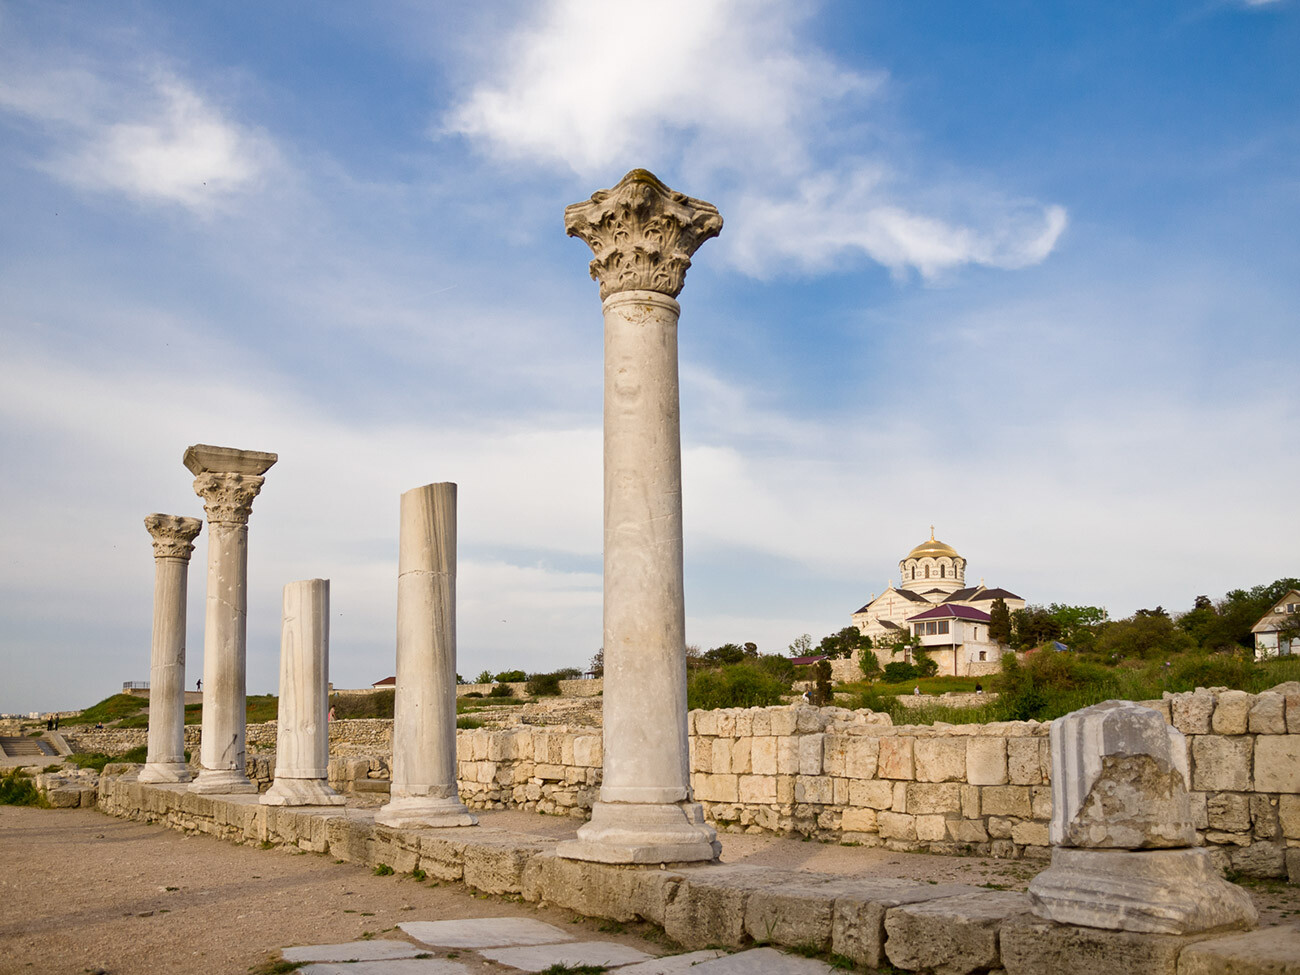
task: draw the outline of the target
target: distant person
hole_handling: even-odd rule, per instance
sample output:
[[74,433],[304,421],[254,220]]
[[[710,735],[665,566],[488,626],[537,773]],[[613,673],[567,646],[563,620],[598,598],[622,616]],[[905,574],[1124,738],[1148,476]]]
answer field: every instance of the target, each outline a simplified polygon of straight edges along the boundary
[[983,694],[983,689],[981,684],[977,682],[975,689],[975,694]]
[[812,693],[811,689],[806,690],[802,696],[805,703],[812,704]]
[[47,719],[47,731],[52,731],[54,727],[53,720],[52,716]]
[[327,716],[327,722],[333,722],[335,719],[335,706],[330,706]]
[[913,693],[915,697],[920,695],[919,685],[915,686],[914,685],[914,689]]
[[60,720],[58,715],[55,715],[53,721],[53,730],[58,730],[59,726],[59,722]]
[[202,688],[202,678],[196,680],[196,690],[201,692]]
[[103,730],[104,726],[101,720],[96,725],[96,730]]

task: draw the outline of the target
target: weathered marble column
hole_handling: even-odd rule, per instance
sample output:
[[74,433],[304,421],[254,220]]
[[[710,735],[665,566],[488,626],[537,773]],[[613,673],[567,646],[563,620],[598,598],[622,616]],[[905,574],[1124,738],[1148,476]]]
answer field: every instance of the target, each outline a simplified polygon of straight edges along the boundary
[[456,774],[456,484],[436,483],[406,491],[401,497],[398,580],[396,674],[390,802],[376,811],[375,822],[399,828],[473,826],[477,821],[458,797]]
[[185,451],[184,464],[195,476],[194,489],[203,500],[208,519],[208,566],[204,645],[202,734],[199,775],[189,788],[194,792],[223,794],[257,792],[245,773],[246,691],[247,526],[252,503],[265,480],[261,475],[277,461],[277,454],[195,444]]
[[600,283],[605,327],[604,479],[604,758],[601,796],[575,840],[560,844],[558,852],[563,857],[617,863],[705,861],[716,858],[721,848],[691,791],[688,764],[677,333],[679,295],[694,250],[721,231],[722,219],[714,206],[671,190],[646,170],[633,170],[615,187],[565,209],[566,231],[592,246],[591,276]]
[[155,513],[145,517],[144,523],[152,538],[155,562],[155,579],[150,678],[149,718],[146,763],[138,777],[141,782],[189,782],[190,776],[184,756],[184,692],[186,653],[187,579],[194,539],[202,529],[201,519]]
[[277,729],[276,769],[273,784],[259,802],[270,805],[343,805],[344,797],[328,786],[329,737],[328,720],[329,580],[314,579],[288,583],[283,590],[282,636]]

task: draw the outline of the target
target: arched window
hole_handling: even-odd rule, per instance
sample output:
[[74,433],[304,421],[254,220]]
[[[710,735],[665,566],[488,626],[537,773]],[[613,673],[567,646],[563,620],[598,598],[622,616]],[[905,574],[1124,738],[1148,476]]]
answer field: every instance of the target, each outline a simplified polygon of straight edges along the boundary
[[930,578],[930,566],[927,564],[925,567],[925,577],[926,579]]
[[910,579],[915,579],[915,566],[913,565],[910,570]]
[[940,578],[946,578],[946,565],[940,565]]

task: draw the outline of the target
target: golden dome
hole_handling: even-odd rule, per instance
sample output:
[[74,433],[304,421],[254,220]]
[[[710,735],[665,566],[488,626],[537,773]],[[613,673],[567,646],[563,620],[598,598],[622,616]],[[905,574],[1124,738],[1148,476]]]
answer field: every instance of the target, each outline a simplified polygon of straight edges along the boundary
[[925,541],[913,548],[906,558],[940,557],[959,558],[959,554],[950,546],[934,538],[934,529],[931,525],[931,536],[929,540]]

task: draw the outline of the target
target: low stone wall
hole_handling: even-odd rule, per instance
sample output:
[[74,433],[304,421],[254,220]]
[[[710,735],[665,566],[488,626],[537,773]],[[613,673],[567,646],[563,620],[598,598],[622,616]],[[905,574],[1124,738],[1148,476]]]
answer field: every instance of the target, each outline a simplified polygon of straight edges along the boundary
[[[592,679],[572,679],[560,681],[561,697],[572,698],[594,697],[603,694],[603,678]],[[486,698],[497,684],[493,683],[479,684],[462,684],[457,686],[457,697],[463,697],[473,693],[478,694]],[[505,686],[511,687],[514,698],[528,697],[526,687],[528,682],[507,682]]]
[[905,971],[967,973],[1003,970],[1009,975],[1052,975],[1123,970],[1151,975],[1190,975],[1194,973],[1292,971],[1280,960],[1300,956],[1300,932],[1287,928],[1180,936],[1111,931],[1045,922],[1031,915],[1028,895],[957,884],[925,884],[893,878],[859,878],[743,865],[627,866],[568,860],[556,856],[554,839],[482,827],[402,830],[376,825],[370,809],[299,809],[258,804],[256,796],[208,796],[106,776],[101,783],[100,807],[109,814],[243,843],[294,847],[373,868],[383,864],[400,874],[419,870],[438,882],[459,882],[486,893],[510,895],[620,922],[643,920],[653,923],[684,948],[743,947],[758,942],[842,956],[867,971],[887,963]]

